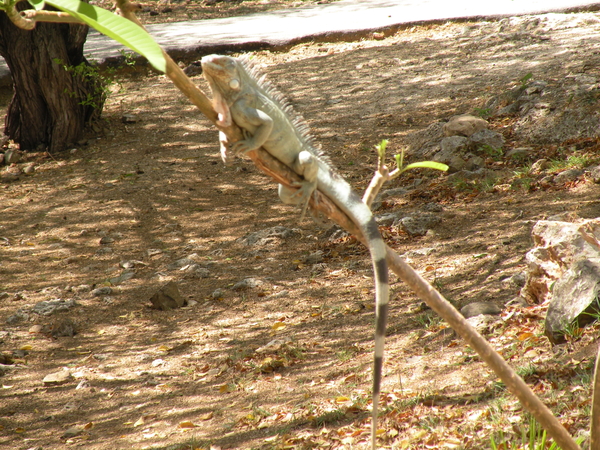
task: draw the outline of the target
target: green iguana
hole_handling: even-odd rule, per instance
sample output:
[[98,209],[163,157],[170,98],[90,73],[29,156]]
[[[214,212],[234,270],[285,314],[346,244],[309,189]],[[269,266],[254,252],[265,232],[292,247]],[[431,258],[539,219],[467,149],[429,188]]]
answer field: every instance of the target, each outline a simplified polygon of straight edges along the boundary
[[229,149],[235,154],[248,152],[262,147],[269,153],[302,177],[303,181],[296,183],[296,189],[279,185],[279,196],[285,203],[302,205],[303,214],[313,193],[318,189],[335,203],[359,228],[368,242],[374,270],[376,293],[376,320],[373,385],[372,448],[376,448],[377,419],[389,295],[388,272],[385,245],[371,211],[352,190],[350,186],[328,163],[315,148],[304,124],[296,119],[289,106],[263,77],[259,77],[246,61],[219,55],[210,55],[203,58],[201,62],[203,73],[209,83],[213,96],[213,106],[219,117],[219,125],[228,126],[234,123],[242,129],[244,139],[229,145],[225,137],[221,136],[221,153],[225,162],[230,157]]

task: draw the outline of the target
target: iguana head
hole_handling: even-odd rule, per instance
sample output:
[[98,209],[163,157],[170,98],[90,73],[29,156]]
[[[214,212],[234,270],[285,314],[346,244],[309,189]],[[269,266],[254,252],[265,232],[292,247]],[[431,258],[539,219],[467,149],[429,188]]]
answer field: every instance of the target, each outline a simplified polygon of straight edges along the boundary
[[232,123],[229,107],[237,98],[242,88],[241,74],[238,61],[231,57],[219,55],[209,55],[202,58],[201,62],[203,73],[209,84],[213,95],[213,106],[219,117],[219,125],[228,126]]

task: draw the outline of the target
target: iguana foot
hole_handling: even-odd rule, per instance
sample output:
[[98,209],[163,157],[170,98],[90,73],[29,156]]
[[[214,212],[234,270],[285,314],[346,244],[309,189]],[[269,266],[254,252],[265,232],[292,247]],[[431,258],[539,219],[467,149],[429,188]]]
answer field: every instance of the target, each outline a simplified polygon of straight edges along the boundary
[[[292,183],[293,189],[283,185],[279,185],[279,189],[278,191],[280,199],[287,204],[298,205],[302,205],[302,210],[300,220],[304,219],[310,199],[316,189],[316,182],[301,181]],[[294,188],[298,186],[298,190]]]

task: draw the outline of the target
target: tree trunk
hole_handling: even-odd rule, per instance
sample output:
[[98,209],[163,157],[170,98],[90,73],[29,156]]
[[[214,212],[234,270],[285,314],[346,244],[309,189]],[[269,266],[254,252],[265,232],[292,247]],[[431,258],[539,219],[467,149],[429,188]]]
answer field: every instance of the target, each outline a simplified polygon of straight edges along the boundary
[[62,150],[82,137],[86,123],[95,115],[100,115],[105,96],[98,77],[90,76],[82,70],[65,69],[87,63],[83,55],[83,47],[87,34],[87,26],[72,24],[38,23],[34,30],[28,31],[17,28],[8,18],[5,13],[0,12],[0,54],[5,58],[13,79],[14,95],[9,105],[5,123],[4,133],[20,145],[21,150],[47,149],[52,152]]

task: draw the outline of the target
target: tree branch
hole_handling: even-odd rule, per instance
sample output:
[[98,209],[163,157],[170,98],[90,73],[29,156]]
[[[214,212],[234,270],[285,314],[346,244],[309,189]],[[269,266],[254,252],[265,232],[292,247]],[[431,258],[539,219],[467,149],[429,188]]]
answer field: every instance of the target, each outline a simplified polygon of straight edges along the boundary
[[25,10],[20,12],[20,15],[27,21],[32,21],[34,28],[36,23],[41,22],[64,23],[74,23],[86,25],[84,24],[86,23],[69,14],[64,12],[41,10]]

